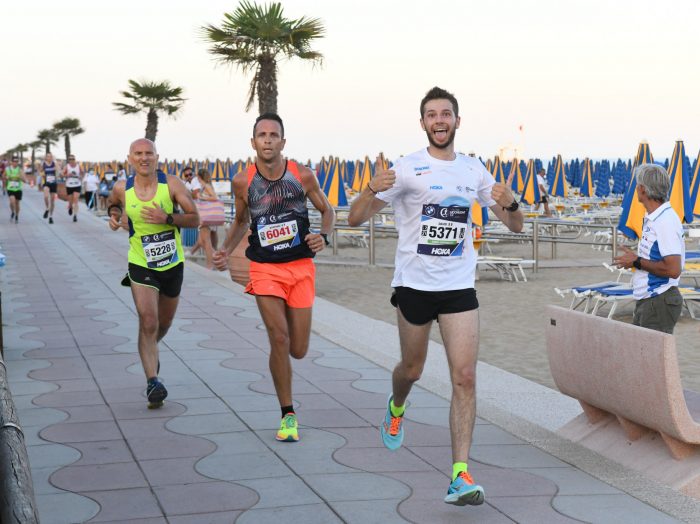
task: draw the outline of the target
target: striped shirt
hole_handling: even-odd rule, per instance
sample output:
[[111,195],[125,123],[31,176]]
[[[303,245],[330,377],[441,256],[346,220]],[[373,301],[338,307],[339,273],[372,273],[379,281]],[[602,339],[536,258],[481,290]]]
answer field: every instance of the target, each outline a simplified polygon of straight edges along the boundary
[[[681,270],[685,262],[685,249],[683,228],[680,219],[667,201],[650,214],[645,215],[643,223],[642,234],[638,247],[638,256],[654,262],[661,261],[664,257],[676,255],[681,256]],[[679,278],[673,278],[658,276],[643,270],[636,270],[632,279],[635,299],[639,300],[659,295],[671,288],[679,286]]]

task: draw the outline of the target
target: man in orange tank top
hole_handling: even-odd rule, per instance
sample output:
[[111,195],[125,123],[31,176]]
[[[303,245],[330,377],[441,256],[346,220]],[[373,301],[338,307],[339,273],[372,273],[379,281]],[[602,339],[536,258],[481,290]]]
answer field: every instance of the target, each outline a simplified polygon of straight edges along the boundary
[[[245,291],[255,296],[258,307],[267,330],[271,347],[269,365],[281,409],[282,419],[276,437],[278,441],[293,442],[298,441],[298,425],[292,398],[292,370],[290,356],[301,360],[307,353],[310,335],[313,302],[315,294],[315,269],[312,258],[328,244],[327,236],[333,229],[336,214],[322,191],[313,171],[281,156],[285,143],[283,122],[277,114],[267,113],[256,118],[251,143],[256,152],[255,166],[234,176],[235,217],[223,247],[213,256],[214,265],[220,270],[226,269],[228,258],[247,232],[250,232],[246,256],[251,260],[250,279]],[[310,232],[307,206],[307,197],[321,214],[322,220],[320,233]]]

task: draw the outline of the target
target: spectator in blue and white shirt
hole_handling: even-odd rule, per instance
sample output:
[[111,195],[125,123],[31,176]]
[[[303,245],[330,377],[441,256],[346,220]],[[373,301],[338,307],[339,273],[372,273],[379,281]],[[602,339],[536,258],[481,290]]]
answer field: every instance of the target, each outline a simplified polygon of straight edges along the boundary
[[638,245],[637,253],[623,246],[623,254],[615,258],[615,263],[620,267],[636,269],[632,280],[634,297],[637,301],[633,319],[633,324],[671,334],[681,313],[683,300],[678,288],[679,280],[685,261],[685,249],[683,228],[679,217],[668,202],[670,186],[669,176],[663,167],[651,164],[642,164],[634,170],[637,183],[637,199],[646,208],[641,238]]

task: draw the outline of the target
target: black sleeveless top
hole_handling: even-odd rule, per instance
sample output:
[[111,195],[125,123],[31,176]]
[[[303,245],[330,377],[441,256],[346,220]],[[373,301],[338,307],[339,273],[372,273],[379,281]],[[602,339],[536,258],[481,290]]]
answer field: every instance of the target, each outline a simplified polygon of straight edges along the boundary
[[298,166],[295,162],[287,161],[284,174],[280,179],[272,181],[262,176],[254,165],[248,169],[248,205],[251,217],[251,233],[249,237],[249,246],[246,251],[246,257],[255,262],[268,263],[287,262],[303,258],[313,258],[314,254],[304,240],[309,231],[309,221],[305,193],[302,184]]

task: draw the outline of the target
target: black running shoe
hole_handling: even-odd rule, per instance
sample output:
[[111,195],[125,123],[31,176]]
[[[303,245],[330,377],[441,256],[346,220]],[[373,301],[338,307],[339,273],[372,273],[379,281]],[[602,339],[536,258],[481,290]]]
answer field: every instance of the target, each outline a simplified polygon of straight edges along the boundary
[[55,223],[54,222],[52,217],[49,217],[48,223],[51,224]]
[[69,206],[68,209],[68,214],[71,215],[73,214],[73,211],[72,206]]
[[49,211],[47,210],[46,209],[43,215],[43,218],[46,219],[48,217]]
[[73,218],[73,222],[77,222],[77,215],[74,215]]
[[15,213],[13,212],[11,212],[11,219],[12,221],[15,217]]
[[156,377],[156,378],[149,380],[147,387],[146,394],[148,401],[148,408],[153,409],[160,408],[163,404],[168,394],[167,390],[161,380]]

